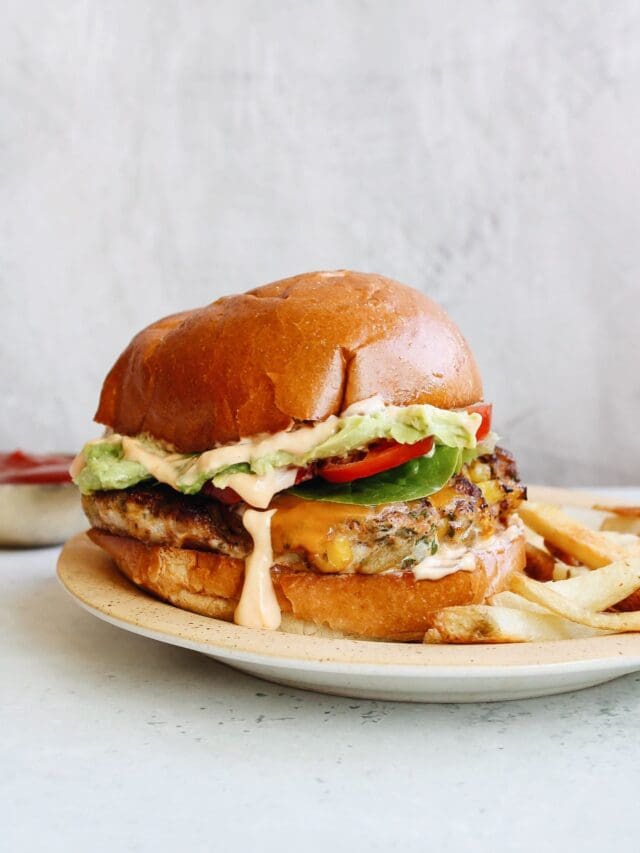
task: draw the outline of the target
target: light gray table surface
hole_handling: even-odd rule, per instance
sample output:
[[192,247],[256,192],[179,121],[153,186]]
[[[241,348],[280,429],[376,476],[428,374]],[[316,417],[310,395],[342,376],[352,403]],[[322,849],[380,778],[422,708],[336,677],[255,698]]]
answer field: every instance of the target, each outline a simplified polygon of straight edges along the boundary
[[100,621],[78,608],[54,578],[57,549],[0,552],[0,685],[0,788],[1,850],[14,851],[314,850],[579,850],[638,850],[636,791],[640,783],[640,673],[582,692],[534,700],[471,705],[418,705],[337,698],[279,687],[238,673],[203,656],[127,633]]

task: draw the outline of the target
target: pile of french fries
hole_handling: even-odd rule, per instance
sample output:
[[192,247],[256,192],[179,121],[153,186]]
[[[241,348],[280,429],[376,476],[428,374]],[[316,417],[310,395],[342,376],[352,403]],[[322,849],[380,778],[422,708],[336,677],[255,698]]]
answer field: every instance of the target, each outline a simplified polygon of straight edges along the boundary
[[528,501],[520,507],[519,514],[527,533],[527,560],[525,573],[515,572],[508,581],[508,589],[492,596],[486,604],[451,607],[443,609],[434,614],[431,628],[425,636],[425,643],[450,643],[459,644],[531,642],[594,637],[609,634],[640,631],[640,507],[624,506],[599,502],[579,493],[533,488],[533,496],[556,498],[560,504],[586,507],[607,513],[598,531],[576,521],[557,504]]

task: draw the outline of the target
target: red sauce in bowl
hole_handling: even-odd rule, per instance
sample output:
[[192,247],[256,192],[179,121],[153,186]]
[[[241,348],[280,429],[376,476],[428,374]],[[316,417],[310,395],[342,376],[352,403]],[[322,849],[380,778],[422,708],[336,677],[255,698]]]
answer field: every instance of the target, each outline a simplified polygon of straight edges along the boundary
[[9,453],[0,453],[0,484],[62,484],[71,482],[69,467],[73,459],[73,455],[63,454],[38,455],[26,453],[19,449]]

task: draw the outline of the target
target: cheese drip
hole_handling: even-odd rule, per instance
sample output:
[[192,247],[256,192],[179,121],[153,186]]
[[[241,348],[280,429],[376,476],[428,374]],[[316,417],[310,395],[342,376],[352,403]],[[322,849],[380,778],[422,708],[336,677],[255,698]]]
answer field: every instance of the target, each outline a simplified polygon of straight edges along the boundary
[[272,583],[270,570],[273,563],[273,554],[271,542],[271,520],[276,511],[259,512],[248,508],[242,518],[244,527],[251,536],[254,544],[253,550],[245,562],[245,578],[240,600],[234,614],[235,623],[244,627],[278,629],[281,622],[281,612]]

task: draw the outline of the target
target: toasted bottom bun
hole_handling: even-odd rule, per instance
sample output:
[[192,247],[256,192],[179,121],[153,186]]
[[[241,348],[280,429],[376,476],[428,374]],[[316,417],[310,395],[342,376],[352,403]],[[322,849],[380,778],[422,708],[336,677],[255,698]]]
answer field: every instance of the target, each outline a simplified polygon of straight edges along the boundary
[[[430,613],[447,606],[481,603],[488,596],[504,588],[507,576],[513,571],[523,570],[525,563],[524,537],[519,537],[496,548],[476,551],[476,570],[458,571],[438,580],[416,580],[411,571],[373,575],[351,574],[323,574],[297,571],[277,566],[271,570],[272,581],[283,615],[281,630],[296,633],[320,633],[324,636],[342,636],[399,641],[420,641],[430,626]],[[180,608],[231,622],[243,587],[244,561],[208,552],[146,544],[133,538],[116,536],[94,528],[89,531],[90,538],[110,555],[122,573],[137,585]]]

